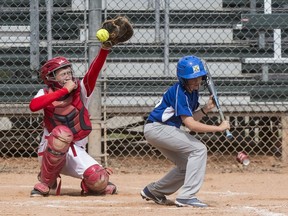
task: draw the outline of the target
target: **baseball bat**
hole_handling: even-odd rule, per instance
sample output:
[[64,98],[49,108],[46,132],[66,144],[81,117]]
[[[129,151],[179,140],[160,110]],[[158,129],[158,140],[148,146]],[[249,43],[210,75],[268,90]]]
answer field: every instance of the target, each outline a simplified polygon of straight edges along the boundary
[[[206,80],[206,85],[210,94],[211,95],[212,95],[214,101],[217,108],[218,112],[220,115],[221,122],[222,121],[226,120],[225,119],[223,112],[221,108],[217,94],[217,93],[212,77],[208,71],[207,72]],[[227,128],[226,131],[226,138],[231,139],[233,138],[233,136],[229,130]]]

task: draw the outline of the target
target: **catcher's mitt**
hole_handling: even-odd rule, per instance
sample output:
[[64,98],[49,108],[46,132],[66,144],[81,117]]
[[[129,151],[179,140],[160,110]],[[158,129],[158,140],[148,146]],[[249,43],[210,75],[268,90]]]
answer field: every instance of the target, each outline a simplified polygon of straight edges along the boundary
[[113,19],[107,20],[102,24],[102,29],[106,29],[109,33],[109,39],[102,43],[103,48],[110,48],[116,44],[124,42],[128,40],[132,37],[133,33],[133,28],[131,24],[127,18],[122,16],[119,16]]

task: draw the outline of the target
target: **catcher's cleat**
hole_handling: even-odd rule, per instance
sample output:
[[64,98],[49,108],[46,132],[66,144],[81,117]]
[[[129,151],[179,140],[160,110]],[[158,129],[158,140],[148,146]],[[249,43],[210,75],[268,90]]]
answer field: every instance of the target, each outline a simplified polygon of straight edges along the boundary
[[34,187],[30,194],[31,197],[37,197],[44,196],[48,196],[50,189],[46,184],[39,182],[41,183],[37,183]]
[[116,185],[112,184],[114,183],[108,182],[108,184],[104,192],[106,194],[112,194],[110,195],[117,194],[118,193]]
[[175,203],[165,197],[164,195],[160,197],[161,196],[156,196],[151,193],[147,187],[145,187],[140,193],[141,197],[147,201],[151,200],[155,202],[156,204],[163,205],[175,205]]
[[41,193],[41,192],[36,189],[33,189],[30,194],[31,197],[41,197],[45,196],[45,195]]
[[[93,191],[88,189],[86,185],[82,183],[81,185],[82,189],[81,194],[83,196],[89,196],[93,195],[95,196],[112,195],[117,194],[118,192],[116,185],[115,186],[112,182],[108,182],[108,185],[107,186],[103,191],[99,192]],[[83,189],[85,186],[85,190]]]
[[202,202],[195,197],[194,198],[186,199],[179,199],[177,198],[175,202],[175,203],[177,207],[208,207],[208,205]]

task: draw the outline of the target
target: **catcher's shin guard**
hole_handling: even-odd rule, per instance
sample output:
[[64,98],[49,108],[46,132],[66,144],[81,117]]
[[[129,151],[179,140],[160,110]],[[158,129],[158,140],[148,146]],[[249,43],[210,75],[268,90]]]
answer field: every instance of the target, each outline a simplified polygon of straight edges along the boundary
[[86,169],[83,175],[83,179],[81,183],[82,192],[80,193],[83,195],[100,195],[111,194],[115,194],[117,190],[116,186],[110,182],[109,181],[109,175],[112,174],[112,170],[111,170],[107,168],[103,168],[101,165],[95,164]]
[[55,186],[55,184],[62,168],[64,167],[66,160],[66,155],[68,151],[70,145],[73,140],[73,134],[69,128],[65,126],[61,125],[54,128],[49,136],[46,137],[48,144],[43,154],[42,162],[41,167],[41,171],[38,177],[40,182],[34,186],[34,190],[38,191],[43,195],[47,195],[51,187]]

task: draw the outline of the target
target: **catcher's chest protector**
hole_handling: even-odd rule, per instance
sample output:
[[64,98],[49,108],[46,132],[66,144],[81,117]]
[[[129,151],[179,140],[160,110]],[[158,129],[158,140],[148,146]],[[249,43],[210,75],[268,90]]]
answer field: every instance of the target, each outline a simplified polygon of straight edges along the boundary
[[[52,105],[47,106],[44,110],[44,123],[50,133],[55,127],[59,125],[63,125],[67,126],[71,130],[74,135],[74,141],[80,140],[88,136],[92,129],[91,124],[89,117],[88,111],[83,104],[81,100],[80,93],[80,87],[78,87],[73,94],[69,94],[69,96],[65,99],[53,102]],[[53,90],[49,88],[48,93]]]

